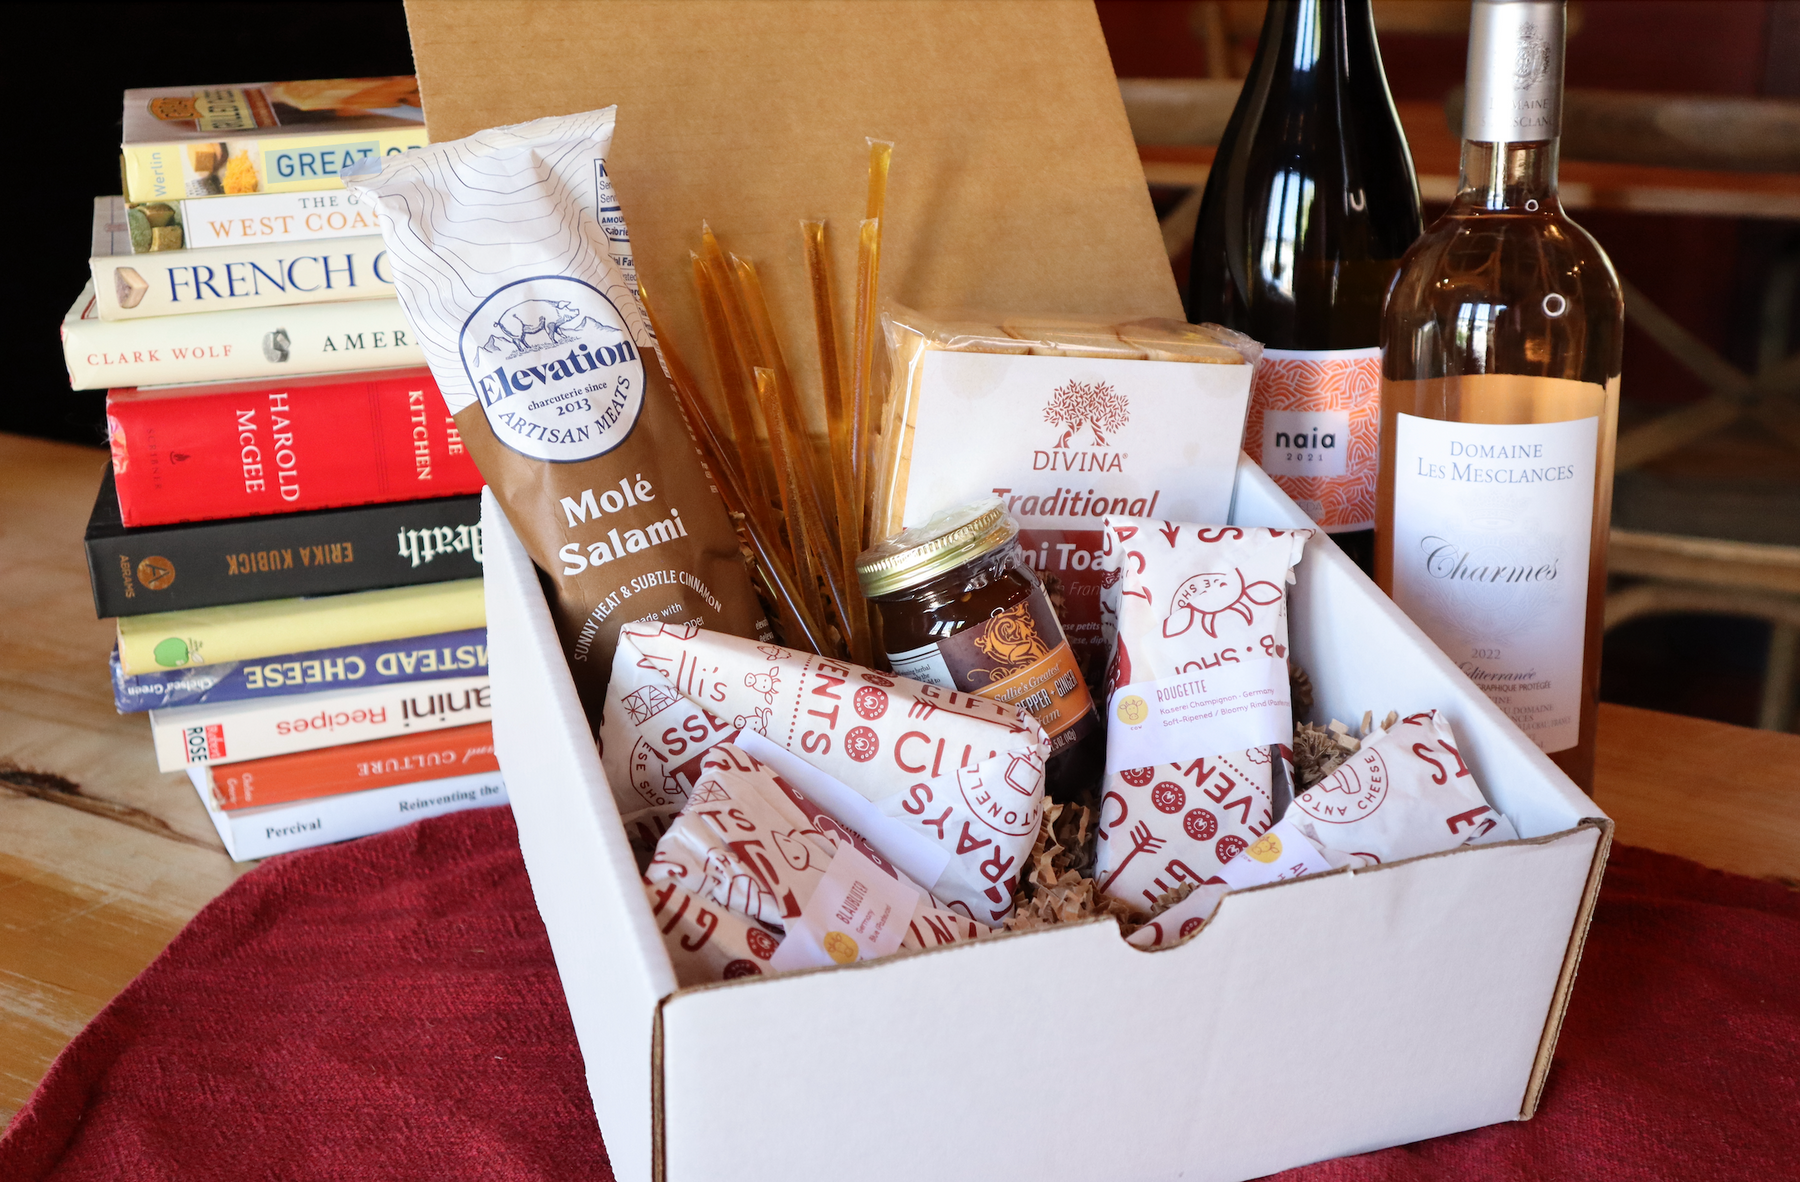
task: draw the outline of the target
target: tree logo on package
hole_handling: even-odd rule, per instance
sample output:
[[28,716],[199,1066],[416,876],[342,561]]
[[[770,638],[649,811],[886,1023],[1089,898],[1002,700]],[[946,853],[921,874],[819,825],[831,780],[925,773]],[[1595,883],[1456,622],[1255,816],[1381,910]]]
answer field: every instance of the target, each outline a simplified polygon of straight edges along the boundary
[[564,276],[542,276],[515,281],[490,294],[472,313],[461,329],[459,347],[466,375],[497,438],[510,449],[532,458],[552,462],[575,462],[601,456],[625,442],[635,426],[643,405],[644,367],[618,309],[608,297],[587,282]]
[[1091,430],[1093,447],[1108,447],[1106,436],[1117,432],[1129,422],[1128,398],[1105,381],[1088,382],[1072,379],[1053,391],[1043,413],[1046,421],[1065,428],[1055,446],[1056,450],[1067,448],[1073,436],[1085,426]]

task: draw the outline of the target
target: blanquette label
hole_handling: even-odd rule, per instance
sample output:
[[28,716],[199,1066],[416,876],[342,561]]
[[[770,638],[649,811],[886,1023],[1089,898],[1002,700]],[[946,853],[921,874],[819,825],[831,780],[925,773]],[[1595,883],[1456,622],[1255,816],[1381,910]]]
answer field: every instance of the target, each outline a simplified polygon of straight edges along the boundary
[[1379,348],[1313,351],[1265,349],[1252,381],[1244,444],[1251,457],[1320,525],[1333,532],[1373,527],[1379,434],[1380,352]]
[[1397,417],[1393,579],[1395,601],[1542,750],[1555,753],[1577,744],[1599,419],[1594,417],[1551,423],[1506,425],[1455,423],[1402,414]]
[[1242,889],[1328,871],[1332,868],[1315,845],[1288,820],[1284,818],[1221,868],[1219,876],[1233,889]]
[[814,891],[802,906],[800,915],[787,919],[784,939],[768,962],[777,971],[844,964],[885,956],[898,950],[923,895],[918,888],[867,858],[848,840],[838,840],[836,852]]
[[1289,675],[1283,658],[1249,656],[1151,681],[1129,683],[1114,690],[1109,701],[1106,771],[1111,773],[1291,741],[1293,733]]

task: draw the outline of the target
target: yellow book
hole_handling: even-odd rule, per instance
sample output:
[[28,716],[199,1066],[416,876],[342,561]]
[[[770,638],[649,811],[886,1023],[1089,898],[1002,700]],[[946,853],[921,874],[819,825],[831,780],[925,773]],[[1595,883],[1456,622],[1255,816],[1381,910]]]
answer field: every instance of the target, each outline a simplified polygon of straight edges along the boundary
[[132,675],[482,627],[486,625],[482,579],[464,580],[309,598],[294,598],[125,617],[118,620],[118,649],[123,672]]
[[341,170],[363,159],[397,154],[425,146],[427,138],[414,77],[396,76],[209,87],[172,87],[126,90],[121,148],[127,200],[133,203],[227,195],[272,194],[342,188]]

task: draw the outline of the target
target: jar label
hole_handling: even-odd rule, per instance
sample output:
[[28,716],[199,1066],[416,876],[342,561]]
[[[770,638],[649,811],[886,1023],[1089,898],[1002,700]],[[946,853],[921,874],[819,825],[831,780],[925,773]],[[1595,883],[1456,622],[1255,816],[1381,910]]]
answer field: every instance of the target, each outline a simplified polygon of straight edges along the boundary
[[1551,423],[1481,424],[1440,421],[1401,413],[1397,416],[1393,542],[1393,599],[1542,750],[1556,753],[1578,743],[1599,420],[1593,417]]
[[929,646],[888,656],[895,673],[943,687],[962,690],[1029,710],[1047,730],[1052,754],[1082,738],[1098,725],[1091,695],[1050,605],[1041,592],[1035,592],[1011,608],[997,609],[988,619]]
[[1381,351],[1377,348],[1307,351],[1265,349],[1253,378],[1244,439],[1245,450],[1314,521],[1331,533],[1373,528],[1380,415]]

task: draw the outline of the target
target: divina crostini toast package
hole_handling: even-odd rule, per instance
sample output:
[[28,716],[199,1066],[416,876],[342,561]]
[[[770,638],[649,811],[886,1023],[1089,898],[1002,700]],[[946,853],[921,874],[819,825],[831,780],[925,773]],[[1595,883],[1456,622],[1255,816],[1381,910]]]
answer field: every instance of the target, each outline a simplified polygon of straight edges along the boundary
[[634,619],[697,625],[744,637],[768,636],[732,528],[653,351],[655,342],[636,295],[629,248],[605,166],[614,126],[613,108],[485,131],[393,158],[347,179],[351,188],[376,200],[393,264],[397,290],[467,447],[538,567],[549,575],[557,629],[590,720],[596,724],[620,626]]

